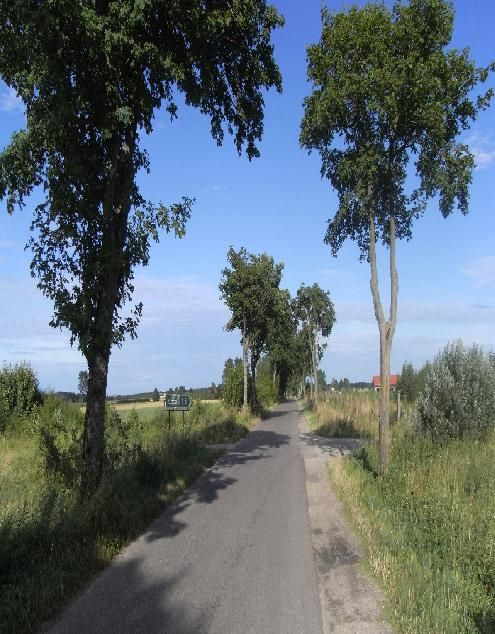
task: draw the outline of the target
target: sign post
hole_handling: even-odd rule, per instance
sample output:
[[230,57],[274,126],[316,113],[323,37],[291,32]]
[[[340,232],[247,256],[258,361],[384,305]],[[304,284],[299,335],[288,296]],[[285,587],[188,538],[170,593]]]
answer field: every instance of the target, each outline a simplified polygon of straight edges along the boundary
[[168,411],[168,428],[170,433],[171,419],[171,413],[175,411],[182,411],[183,431],[184,435],[185,423],[185,411],[189,411],[191,407],[192,403],[192,398],[184,394],[167,393],[169,394],[166,394],[164,406],[165,406],[165,411]]

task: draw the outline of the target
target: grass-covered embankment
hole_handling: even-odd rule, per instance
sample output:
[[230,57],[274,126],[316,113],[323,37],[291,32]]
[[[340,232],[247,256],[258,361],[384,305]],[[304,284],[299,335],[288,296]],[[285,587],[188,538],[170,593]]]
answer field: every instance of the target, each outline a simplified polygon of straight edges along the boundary
[[42,417],[54,416],[57,420],[49,430],[57,444],[57,451],[47,440],[41,452],[39,432],[7,433],[0,437],[0,632],[33,632],[40,623],[50,618],[100,569],[106,566],[113,557],[210,465],[216,458],[205,448],[208,443],[232,442],[247,434],[255,419],[225,409],[220,403],[212,405],[197,403],[186,416],[183,428],[181,414],[174,414],[169,432],[166,412],[144,421],[133,415],[128,424],[114,417],[108,424],[107,457],[102,487],[90,502],[79,504],[76,471],[80,452],[73,452],[72,441],[81,432],[82,416],[77,407],[64,406],[59,409],[53,402]]
[[376,478],[376,450],[373,444],[362,449],[355,456],[329,462],[331,479],[362,539],[371,569],[388,594],[390,617],[398,632],[416,634],[420,632],[453,634],[481,632],[487,634],[495,632],[495,440],[434,440],[405,431],[403,427],[396,426],[393,433],[389,471],[383,482]]

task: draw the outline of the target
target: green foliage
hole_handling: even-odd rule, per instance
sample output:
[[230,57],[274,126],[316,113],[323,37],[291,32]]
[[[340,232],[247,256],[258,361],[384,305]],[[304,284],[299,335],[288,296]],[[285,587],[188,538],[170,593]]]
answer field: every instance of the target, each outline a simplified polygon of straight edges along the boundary
[[53,325],[68,328],[84,353],[92,343],[108,339],[109,332],[98,332],[94,310],[106,284],[117,274],[112,284],[112,341],[120,342],[126,332],[134,333],[141,310],[138,305],[132,317],[120,318],[118,311],[131,298],[134,267],[149,262],[149,239],[157,240],[159,227],[183,236],[192,201],[186,198],[180,203],[167,207],[144,200],[135,181],[138,170],[149,170],[148,155],[140,145],[141,136],[152,132],[155,108],[164,107],[174,119],[178,112],[176,97],[181,92],[187,104],[199,108],[211,120],[211,133],[219,145],[224,140],[224,127],[233,134],[238,152],[245,147],[249,159],[258,155],[256,144],[263,132],[263,88],[281,88],[281,76],[274,60],[269,36],[283,21],[274,8],[262,0],[250,0],[222,6],[207,1],[189,12],[180,1],[166,3],[156,0],[143,4],[128,0],[97,5],[86,0],[75,4],[61,0],[43,4],[7,3],[0,8],[0,76],[24,101],[27,114],[26,129],[14,135],[10,144],[0,156],[0,197],[6,197],[9,212],[22,203],[36,185],[43,185],[48,198],[36,208],[31,245],[34,255],[32,270],[44,294],[55,302]]
[[329,292],[322,289],[315,283],[310,287],[306,287],[303,283],[298,290],[296,297],[293,301],[293,308],[295,316],[299,320],[302,339],[308,347],[309,369],[313,378],[313,382],[317,381],[318,365],[328,344],[321,342],[321,338],[329,337],[335,321],[335,312],[333,303],[330,298]]
[[157,388],[155,387],[152,394],[152,399],[154,402],[158,402],[160,400],[160,396]]
[[222,399],[225,404],[238,410],[243,405],[243,367],[242,360],[238,358],[233,359],[229,358],[225,363],[222,379]]
[[274,377],[271,363],[269,358],[265,357],[259,362],[256,375],[256,392],[259,400],[262,407],[268,408],[278,402],[279,398],[279,383],[278,378]]
[[273,331],[273,325],[280,315],[283,300],[279,286],[284,265],[280,263],[275,263],[272,257],[264,253],[259,255],[249,254],[244,247],[237,252],[230,246],[227,256],[231,268],[226,267],[222,272],[222,278],[219,286],[222,297],[233,315],[227,324],[227,330],[240,329],[246,339],[246,344],[249,348],[250,352],[251,378],[254,382],[251,392],[251,406],[254,410],[256,401],[255,384],[255,374],[258,361],[267,344],[269,333]]
[[428,438],[406,435],[397,427],[392,444],[390,468],[386,479],[380,481],[374,474],[377,463],[376,449],[371,445],[349,460],[329,463],[332,481],[361,535],[371,567],[389,598],[389,613],[397,631],[406,634],[415,634],[419,632],[489,634],[495,631],[495,538],[493,482],[495,477],[494,439],[481,443],[471,440],[451,440],[440,443]]
[[[390,239],[390,218],[394,216],[398,238],[412,237],[412,222],[424,211],[428,199],[438,196],[442,215],[447,217],[456,205],[463,214],[468,212],[468,188],[475,162],[468,146],[456,143],[456,138],[476,117],[480,109],[487,108],[493,93],[492,89],[471,101],[472,91],[487,78],[494,66],[478,69],[469,58],[467,49],[460,51],[448,47],[452,34],[454,12],[451,3],[443,0],[411,0],[407,3],[395,2],[391,10],[383,3],[370,3],[363,7],[353,6],[337,14],[323,9],[322,35],[319,43],[308,47],[308,75],[314,86],[312,94],[306,98],[300,140],[303,147],[320,152],[322,163],[321,172],[337,191],[339,198],[338,212],[330,222],[325,239],[335,256],[347,237],[358,242],[363,258],[368,258],[370,219],[374,221],[378,237],[388,244]],[[414,160],[417,183],[410,192],[407,187],[411,181],[410,160]]]
[[222,279],[219,286],[222,296],[232,315],[227,325],[228,330],[239,329],[243,332],[244,322],[251,352],[258,360],[266,342],[271,320],[276,317],[279,298],[279,286],[284,265],[280,263],[275,263],[272,257],[265,253],[258,255],[248,253],[244,247],[237,252],[231,246],[226,257],[231,267],[222,270]]
[[416,371],[411,363],[404,362],[401,373],[398,388],[400,391],[402,398],[410,403],[414,403],[425,385],[426,377],[429,370],[429,363],[425,364],[420,370]]
[[51,394],[46,394],[43,400],[43,404],[34,412],[32,419],[33,430],[37,436],[39,446],[44,462],[45,472],[51,477],[58,479],[65,487],[72,488],[76,486],[79,481],[82,467],[81,444],[83,429],[84,417],[79,408],[72,404]]
[[465,436],[482,437],[495,429],[495,369],[488,356],[477,346],[466,348],[460,340],[445,347],[437,356],[429,368],[425,385],[418,398],[418,411],[421,428],[435,436],[460,438]]
[[[32,428],[36,435],[47,475],[54,478],[70,489],[77,487],[81,477],[82,463],[81,446],[84,422],[84,416],[77,406],[48,393],[44,398],[43,403],[32,415]],[[126,417],[122,417],[111,405],[106,406],[104,467],[107,472],[114,470],[135,458],[136,440],[141,434],[143,429],[141,420],[135,409],[132,409]]]
[[28,416],[36,404],[39,402],[40,396],[37,377],[31,367],[28,363],[21,363],[13,366],[6,366],[0,370],[0,432],[5,430],[6,426],[10,423],[15,427],[21,424],[24,417]]
[[294,302],[294,313],[303,326],[307,326],[312,334],[317,333],[323,337],[329,337],[335,321],[335,313],[333,303],[330,298],[329,292],[322,289],[315,283],[312,287],[308,287],[303,284],[299,287]]

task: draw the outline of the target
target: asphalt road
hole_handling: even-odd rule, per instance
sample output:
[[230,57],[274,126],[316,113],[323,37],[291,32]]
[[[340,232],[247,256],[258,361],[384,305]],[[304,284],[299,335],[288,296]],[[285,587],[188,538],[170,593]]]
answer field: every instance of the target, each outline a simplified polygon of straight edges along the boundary
[[299,446],[297,406],[294,402],[282,405],[265,421],[208,471],[135,542],[128,547],[65,611],[49,630],[54,633],[131,632],[153,632],[209,634],[322,634],[322,622],[307,506],[304,465]]

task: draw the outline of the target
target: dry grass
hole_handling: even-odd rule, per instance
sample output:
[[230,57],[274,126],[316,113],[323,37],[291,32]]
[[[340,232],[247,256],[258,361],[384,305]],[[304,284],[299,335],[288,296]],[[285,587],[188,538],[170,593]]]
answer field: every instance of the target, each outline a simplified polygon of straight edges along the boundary
[[378,395],[374,392],[368,391],[366,392],[347,392],[326,394],[324,399],[319,402],[317,410],[311,412],[310,421],[313,428],[320,435],[332,437],[352,437],[373,438],[377,435],[378,423]]

